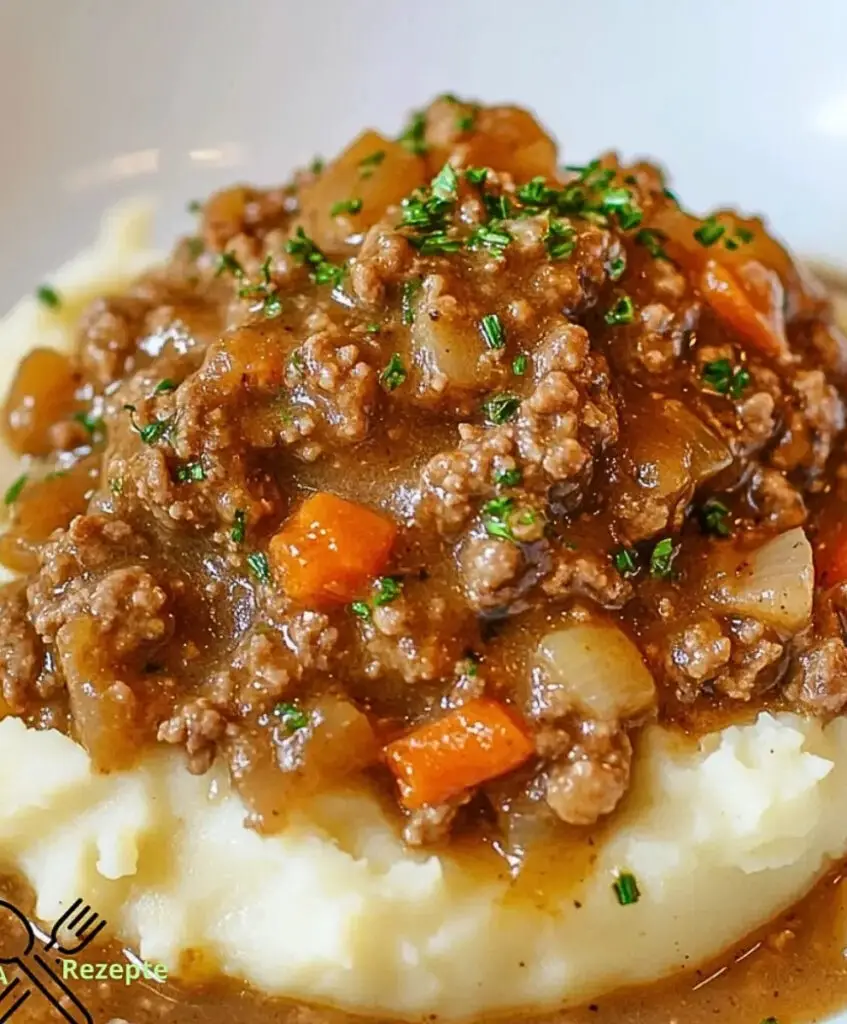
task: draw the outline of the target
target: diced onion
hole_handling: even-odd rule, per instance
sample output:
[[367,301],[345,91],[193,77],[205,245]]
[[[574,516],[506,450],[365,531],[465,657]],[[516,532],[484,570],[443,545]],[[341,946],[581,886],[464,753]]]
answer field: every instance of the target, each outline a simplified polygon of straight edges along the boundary
[[714,605],[723,612],[757,619],[778,630],[791,634],[805,626],[811,618],[814,586],[813,551],[802,527],[797,527],[770,540],[753,551],[734,555],[731,563],[723,565],[713,574],[709,583],[709,596]]
[[654,681],[634,643],[617,627],[609,623],[572,624],[546,635],[539,644],[534,659],[532,689],[533,712],[537,717],[558,718],[571,712],[598,720],[624,720],[642,714],[654,705],[656,693]]

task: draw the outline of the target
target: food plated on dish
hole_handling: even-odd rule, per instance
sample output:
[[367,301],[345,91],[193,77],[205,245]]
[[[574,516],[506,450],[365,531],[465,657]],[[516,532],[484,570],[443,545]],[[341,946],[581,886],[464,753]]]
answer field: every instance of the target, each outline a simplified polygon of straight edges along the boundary
[[[51,923],[80,895],[104,916],[110,936],[176,977],[169,1004],[207,1019],[313,1010],[318,1017],[475,1018],[500,1013],[617,1019],[659,1020],[684,1003],[691,1020],[739,1002],[786,1021],[813,1003],[838,1008],[834,870],[847,852],[847,660],[842,629],[847,564],[841,443],[847,347],[826,292],[769,234],[761,219],[723,210],[703,218],[689,214],[656,165],[605,155],[584,166],[559,168],[555,144],[528,112],[439,97],[394,140],[367,130],[338,157],[270,190],[236,185],[192,206],[197,227],[159,262],[140,244],[137,214],[113,214],[101,244],[9,314],[2,342],[22,360],[10,370],[3,428],[20,465],[10,476],[0,557],[11,577],[2,591],[0,766],[27,778],[0,803],[2,868],[31,891],[35,917]],[[728,964],[747,939],[763,947],[716,997],[683,972]],[[144,1000],[106,1008],[142,1022],[161,1012],[145,989]],[[781,919],[820,882],[798,925]],[[780,996],[756,983],[755,969],[780,976]]]

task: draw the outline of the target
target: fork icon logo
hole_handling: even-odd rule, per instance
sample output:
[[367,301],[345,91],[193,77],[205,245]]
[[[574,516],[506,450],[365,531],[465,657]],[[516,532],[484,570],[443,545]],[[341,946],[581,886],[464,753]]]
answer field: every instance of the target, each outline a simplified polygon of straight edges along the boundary
[[21,910],[7,901],[0,900],[0,936],[4,941],[0,954],[0,972],[5,980],[2,964],[15,965],[21,973],[0,992],[0,1024],[6,1024],[37,990],[42,994],[67,1024],[93,1024],[92,1016],[84,1005],[55,971],[49,960],[58,961],[57,952],[70,957],[82,951],[100,934],[106,923],[81,900],[76,899],[54,925],[48,939],[42,944],[38,943],[32,924]]

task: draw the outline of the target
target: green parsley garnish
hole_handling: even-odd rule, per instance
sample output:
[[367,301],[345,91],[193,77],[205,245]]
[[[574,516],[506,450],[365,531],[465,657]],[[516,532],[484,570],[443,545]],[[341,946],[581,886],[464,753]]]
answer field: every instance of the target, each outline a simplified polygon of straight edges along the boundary
[[449,163],[445,163],[432,182],[431,186],[433,194],[438,198],[444,201],[451,201],[456,200],[458,184],[458,179],[455,170]]
[[311,162],[309,166],[310,172],[314,175],[318,175],[323,171],[325,164],[324,159],[317,155]]
[[622,295],[616,302],[605,314],[604,318],[606,323],[610,325],[630,324],[634,318],[634,305],[632,299],[627,295]]
[[386,390],[393,391],[404,383],[407,377],[407,372],[402,361],[400,354],[395,352],[392,355],[388,363],[380,375],[380,380]]
[[271,577],[269,562],[266,554],[259,552],[253,552],[247,555],[246,561],[248,566],[259,582],[264,583],[270,583]]
[[110,481],[110,492],[119,497],[123,492],[124,484],[123,478],[115,478]]
[[650,556],[650,574],[652,578],[666,580],[671,578],[673,574],[673,564],[679,549],[674,547],[672,538],[665,538],[656,543]]
[[274,709],[274,713],[281,721],[284,726],[292,733],[308,726],[309,722],[309,718],[308,714],[294,704],[286,702],[279,702]]
[[513,532],[509,523],[509,519],[514,510],[514,499],[507,497],[499,497],[486,502],[482,507],[483,525],[487,533],[491,536],[511,541],[515,540]]
[[310,267],[310,277],[315,284],[330,284],[334,287],[339,286],[344,274],[344,267],[331,263],[300,225],[296,232],[295,237],[289,239],[286,245],[286,251],[293,256],[299,263]]
[[513,359],[512,368],[513,373],[517,376],[524,376],[527,372],[529,356],[525,353],[521,353]]
[[375,322],[371,322],[366,325],[365,328],[366,333],[373,335],[377,335],[381,333],[382,328],[380,324]]
[[28,480],[28,474],[24,473],[15,480],[7,489],[4,496],[4,504],[8,506],[14,504],[20,496]]
[[51,286],[47,284],[42,284],[36,290],[35,294],[39,303],[47,308],[54,310],[58,310],[61,305],[61,299],[57,291]]
[[504,348],[506,342],[505,335],[505,331],[498,314],[488,314],[483,317],[480,322],[480,329],[487,347],[493,350],[498,350]]
[[523,206],[541,209],[547,208],[555,204],[558,194],[556,190],[547,185],[546,180],[543,176],[537,176],[529,182],[518,188],[516,193]]
[[465,170],[465,177],[468,182],[473,185],[478,186],[484,185],[488,173],[488,169],[483,167],[472,167]]
[[371,178],[375,168],[383,162],[387,153],[383,150],[377,150],[361,159],[358,165],[361,178]]
[[391,576],[384,576],[377,579],[374,584],[375,594],[373,601],[374,607],[382,607],[395,601],[402,594],[402,580]]
[[205,246],[202,238],[194,236],[186,239],[186,245],[190,258],[196,260],[205,251]]
[[626,260],[622,255],[612,260],[609,264],[608,271],[610,280],[615,281],[619,280],[625,271],[626,269]]
[[169,433],[175,425],[175,416],[160,420],[154,420],[142,427],[138,423],[136,417],[137,410],[134,405],[126,404],[122,407],[130,413],[130,421],[132,428],[140,437],[142,442],[147,445],[152,445]]
[[237,279],[242,279],[245,275],[244,269],[234,254],[230,252],[226,251],[218,255],[215,277],[220,276],[225,272],[229,272]]
[[627,871],[619,874],[613,885],[614,890],[618,901],[621,906],[631,905],[637,903],[640,898],[640,893],[635,876]]
[[188,483],[201,481],[206,479],[206,474],[202,463],[198,461],[194,461],[178,466],[175,473],[176,480],[181,483]]
[[330,217],[336,217],[345,214],[355,215],[361,211],[364,201],[360,198],[354,198],[352,199],[339,201],[334,203],[331,207],[330,212]]
[[350,608],[351,612],[357,617],[363,621],[370,621],[372,617],[371,607],[364,601],[355,601],[351,603]]
[[422,280],[419,278],[413,278],[404,282],[402,289],[401,302],[401,312],[402,322],[406,325],[410,325],[414,322],[416,298],[422,286]]
[[81,425],[92,438],[97,434],[102,434],[106,428],[102,418],[94,415],[90,412],[78,412],[74,414],[73,419]]
[[739,399],[751,382],[750,372],[744,367],[733,367],[729,359],[724,358],[705,363],[702,370],[702,380],[715,392],[722,395],[728,395],[734,399]]
[[502,486],[513,487],[518,486],[522,480],[522,471],[516,467],[511,469],[499,470],[495,472],[494,477],[495,483]]
[[261,276],[259,282],[254,284],[248,284],[240,288],[238,294],[240,298],[258,300],[258,304],[251,308],[252,313],[262,309],[268,319],[276,318],[282,311],[282,300],[276,291],[276,287],[272,280],[270,269],[272,258],[269,254],[263,262],[260,269]]
[[468,111],[458,116],[456,122],[456,126],[459,132],[470,132],[474,127],[479,111],[478,105],[473,105]]
[[727,250],[736,251],[743,244],[748,244],[754,239],[754,232],[739,225],[735,230],[732,236],[724,238],[724,245]]
[[239,544],[244,541],[246,533],[246,513],[244,509],[240,508],[235,510],[233,524],[230,535],[231,539],[234,543]]
[[156,395],[174,391],[177,386],[176,382],[168,378],[164,378],[154,387],[153,395]]
[[700,245],[707,247],[711,246],[723,236],[726,230],[725,226],[719,223],[715,217],[708,217],[693,233],[694,237]]
[[487,224],[478,226],[467,239],[467,247],[472,250],[477,250],[484,248],[496,256],[501,256],[504,250],[512,240],[511,234],[496,221],[491,221]]
[[514,418],[518,411],[521,399],[517,396],[506,392],[493,395],[483,403],[483,409],[489,421],[496,425],[502,425]]
[[622,547],[613,553],[612,559],[616,569],[622,576],[627,577],[636,575],[639,571],[639,567],[636,553],[631,549]]
[[663,232],[654,229],[646,228],[642,228],[637,233],[635,237],[636,243],[644,247],[653,258],[666,260],[669,258],[662,244],[666,237]]
[[426,122],[424,112],[416,111],[412,115],[410,120],[398,139],[402,146],[416,155],[424,155],[427,151],[425,139]]
[[666,187],[662,189],[664,196],[677,206],[681,205],[680,201],[675,193],[670,189]]
[[195,215],[201,212],[203,207],[202,203],[198,200],[192,200],[187,203],[187,210],[190,214]]
[[725,504],[713,498],[708,500],[699,508],[698,515],[701,528],[704,533],[722,537],[726,537],[731,534],[730,511]]
[[544,238],[545,246],[550,257],[554,261],[568,258],[573,253],[576,243],[576,233],[571,226],[555,219],[550,219]]
[[771,1016],[766,1018],[761,1021],[761,1024],[779,1024],[779,1023],[776,1017]]

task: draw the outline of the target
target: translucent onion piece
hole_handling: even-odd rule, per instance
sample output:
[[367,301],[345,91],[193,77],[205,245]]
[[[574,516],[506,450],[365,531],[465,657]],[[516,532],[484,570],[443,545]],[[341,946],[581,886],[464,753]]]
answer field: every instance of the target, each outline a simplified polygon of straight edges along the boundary
[[811,618],[814,586],[814,573],[812,548],[802,528],[797,527],[772,539],[753,551],[735,555],[731,564],[720,567],[708,584],[710,600],[721,612],[755,618],[783,633],[793,634],[806,625]]
[[654,681],[634,643],[615,625],[604,623],[570,625],[546,635],[540,642],[534,657],[532,688],[533,713],[538,717],[557,718],[572,712],[598,720],[623,720],[639,715],[653,706],[656,694]]

